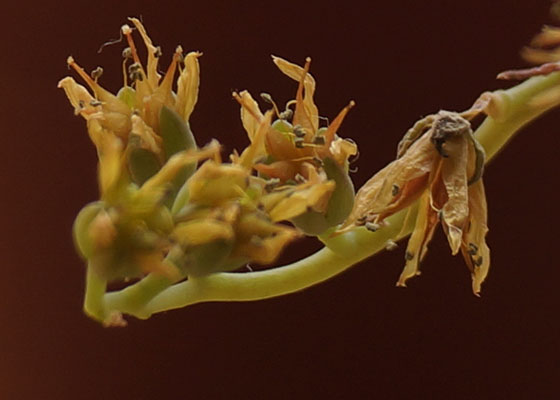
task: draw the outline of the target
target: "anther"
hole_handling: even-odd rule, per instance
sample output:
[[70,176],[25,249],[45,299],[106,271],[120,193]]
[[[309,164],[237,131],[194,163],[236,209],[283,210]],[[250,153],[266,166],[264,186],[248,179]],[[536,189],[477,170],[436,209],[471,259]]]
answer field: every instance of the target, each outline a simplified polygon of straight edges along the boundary
[[277,178],[273,178],[269,180],[268,180],[265,185],[265,190],[269,192],[273,190],[276,186],[277,187],[280,182],[281,181]]
[[389,251],[395,250],[398,246],[398,244],[394,241],[390,239],[386,241],[385,248],[388,252]]
[[300,125],[296,125],[293,129],[293,131],[296,136],[296,137],[301,138],[305,137],[305,130]]
[[160,46],[157,46],[154,52],[154,56],[157,58],[161,57],[162,55],[162,51]]
[[132,57],[132,51],[130,47],[127,47],[123,49],[122,53],[122,57],[125,59],[131,59]]
[[294,143],[296,148],[304,148],[304,139],[302,138],[296,137],[294,141]]
[[325,140],[324,136],[315,136],[313,139],[313,144],[320,145],[325,145]]
[[304,177],[300,174],[298,174],[300,173],[296,174],[294,178],[297,183],[304,183],[306,181]]
[[94,69],[91,73],[91,76],[96,82],[98,78],[102,76],[103,72],[103,68],[99,66],[98,67]]
[[381,226],[377,223],[369,222],[365,222],[365,228],[370,231],[372,232],[376,232],[380,227]]
[[293,111],[291,109],[287,108],[286,110],[282,112],[278,115],[279,119],[285,120],[289,120],[292,119],[293,115]]

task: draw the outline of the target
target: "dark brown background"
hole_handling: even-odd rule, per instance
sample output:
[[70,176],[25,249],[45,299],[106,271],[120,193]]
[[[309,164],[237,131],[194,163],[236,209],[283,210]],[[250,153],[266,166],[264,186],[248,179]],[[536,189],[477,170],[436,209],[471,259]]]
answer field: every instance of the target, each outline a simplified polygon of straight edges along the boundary
[[[115,36],[128,15],[142,16],[156,44],[163,45],[165,64],[177,43],[188,50],[203,50],[201,96],[191,122],[201,144],[216,136],[228,147],[241,148],[247,141],[238,118],[238,107],[231,99],[231,90],[269,91],[282,103],[295,93],[295,84],[278,72],[269,59],[271,53],[299,62],[312,55],[312,72],[318,81],[317,101],[322,115],[333,117],[351,98],[358,102],[340,132],[357,140],[362,154],[355,180],[358,186],[393,157],[398,138],[418,117],[441,109],[465,109],[484,90],[508,86],[493,79],[498,71],[523,65],[517,52],[543,24],[553,22],[548,13],[549,1],[379,1],[247,2],[63,1],[47,5],[19,1],[4,7],[2,20],[1,103],[2,215],[0,295],[0,399],[292,399],[307,398],[452,399],[556,398],[560,375],[557,205],[559,111],[552,112],[523,131],[488,169],[485,177],[489,204],[493,264],[481,299],[471,295],[469,275],[460,257],[451,258],[444,236],[438,232],[423,267],[424,274],[404,290],[393,287],[403,265],[403,250],[382,254],[323,284],[294,295],[261,302],[201,304],[141,321],[131,319],[127,329],[104,329],[81,314],[84,268],[73,249],[70,232],[74,216],[85,203],[96,198],[95,154],[81,119],[75,117],[56,81],[67,74],[65,59],[70,53],[89,70],[100,64],[106,68],[101,82],[114,91],[120,86],[120,44],[95,54],[100,44]],[[294,247],[283,259],[287,263],[319,247],[312,240]]]

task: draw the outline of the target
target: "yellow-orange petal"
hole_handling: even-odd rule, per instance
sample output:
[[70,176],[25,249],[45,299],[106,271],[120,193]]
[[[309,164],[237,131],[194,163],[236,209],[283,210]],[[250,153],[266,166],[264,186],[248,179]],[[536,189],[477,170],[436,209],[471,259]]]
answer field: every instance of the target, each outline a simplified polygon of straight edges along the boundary
[[[272,55],[273,61],[276,65],[283,73],[299,83],[298,90],[296,96],[296,108],[294,114],[293,121],[294,125],[301,125],[306,131],[306,139],[310,139],[318,130],[319,124],[319,113],[313,99],[316,85],[315,80],[308,72],[310,62],[310,58],[306,58],[306,64],[304,68],[278,57]],[[302,94],[303,88],[305,88],[305,93]]]
[[200,69],[198,59],[203,53],[198,52],[189,52],[184,60],[184,67],[178,79],[177,84],[178,88],[177,90],[176,111],[182,116],[185,121],[188,121],[193,111],[198,99],[199,86],[200,82]]

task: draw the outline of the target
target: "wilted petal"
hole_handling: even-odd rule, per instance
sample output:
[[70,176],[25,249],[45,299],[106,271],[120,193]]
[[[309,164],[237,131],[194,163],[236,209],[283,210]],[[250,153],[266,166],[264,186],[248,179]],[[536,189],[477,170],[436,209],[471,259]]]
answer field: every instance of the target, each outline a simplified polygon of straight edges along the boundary
[[427,251],[427,247],[432,237],[438,222],[437,212],[433,209],[429,195],[426,192],[420,199],[415,227],[413,232],[410,237],[405,255],[406,264],[404,269],[401,274],[396,286],[406,286],[406,280],[419,274],[419,264],[424,257]]
[[487,222],[487,207],[485,193],[482,179],[469,186],[469,208],[470,212],[468,226],[464,234],[463,240],[462,253],[469,268],[472,274],[472,284],[473,292],[478,295],[480,293],[481,285],[487,276],[490,264],[490,250],[486,243],[485,238],[488,231]]
[[358,192],[356,196],[353,210],[340,230],[346,229],[355,225],[357,220],[366,215],[382,215],[381,219],[406,207],[416,200],[427,186],[428,177],[439,157],[427,134],[419,138],[402,157],[392,162],[366,182]]
[[441,178],[445,186],[448,199],[442,210],[442,224],[447,235],[448,239],[453,255],[457,254],[460,248],[463,234],[463,230],[466,224],[469,212],[468,203],[467,178],[468,151],[469,139],[464,135],[460,135],[449,138],[445,143],[444,148],[449,157],[443,159],[441,166]]

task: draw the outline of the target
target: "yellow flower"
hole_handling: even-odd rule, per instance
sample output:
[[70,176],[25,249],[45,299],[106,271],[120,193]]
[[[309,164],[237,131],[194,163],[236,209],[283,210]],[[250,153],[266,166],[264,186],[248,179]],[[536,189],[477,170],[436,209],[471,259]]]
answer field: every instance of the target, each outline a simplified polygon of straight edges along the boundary
[[487,229],[487,210],[484,189],[481,177],[484,160],[484,152],[474,138],[469,122],[459,114],[441,111],[437,114],[427,117],[413,128],[400,144],[398,158],[376,174],[357,192],[354,209],[339,231],[345,231],[364,224],[370,231],[379,228],[387,217],[419,201],[418,212],[414,230],[409,240],[406,252],[406,265],[396,285],[404,286],[407,279],[419,274],[419,264],[425,255],[436,226],[440,220],[454,255],[461,251],[471,272],[473,292],[478,295],[481,284],[487,275],[490,262],[490,252],[485,240]]
[[[337,137],[336,134],[347,113],[354,105],[353,101],[343,109],[328,127],[319,127],[319,113],[313,99],[316,84],[314,79],[308,72],[310,64],[309,57],[304,68],[278,57],[273,57],[273,61],[282,72],[299,83],[295,99],[288,102],[285,112],[281,112],[270,96],[262,95],[265,99],[273,105],[273,109],[278,119],[271,124],[272,112],[270,111],[263,115],[257,103],[247,91],[233,94],[241,105],[241,119],[251,141],[252,155],[251,161],[258,162],[253,168],[270,177],[277,178],[284,182],[294,178],[298,173],[306,178],[307,168],[304,164],[320,167],[320,161],[328,157],[334,159],[339,165],[344,166],[349,157],[357,153],[357,147],[353,141]],[[271,162],[263,163],[262,158],[269,155]],[[289,108],[293,103],[295,106],[293,111]]]
[[[198,52],[192,52],[183,57],[182,47],[178,46],[163,79],[157,71],[161,50],[153,45],[142,24],[135,18],[129,18],[140,34],[148,51],[148,56],[146,68],[141,64],[132,35],[132,29],[127,25],[122,26],[122,33],[126,38],[129,46],[123,53],[123,73],[124,85],[115,96],[97,82],[103,71],[99,67],[89,75],[76,62],[73,57],[68,57],[68,65],[76,71],[94,93],[90,94],[84,86],[80,85],[71,77],[64,78],[58,84],[65,92],[76,113],[88,120],[97,120],[102,128],[114,134],[123,141],[123,147],[127,146],[131,134],[137,137],[141,147],[155,153],[161,164],[165,147],[161,142],[162,134],[160,124],[161,108],[166,107],[176,113],[184,121],[188,121],[198,97],[199,77]],[[184,65],[177,80],[177,93],[171,91],[176,70],[180,65]],[[168,158],[173,154],[164,154]],[[129,78],[132,82],[129,86]]]

